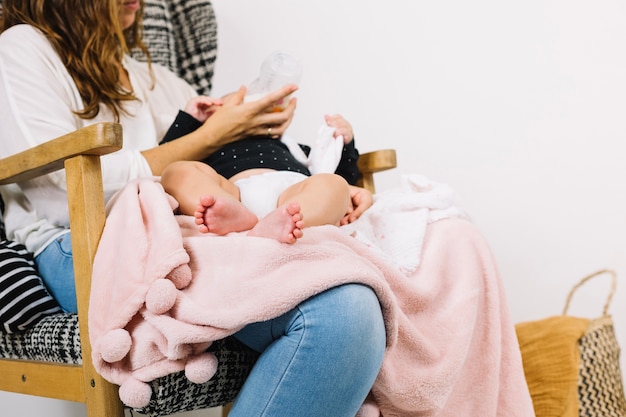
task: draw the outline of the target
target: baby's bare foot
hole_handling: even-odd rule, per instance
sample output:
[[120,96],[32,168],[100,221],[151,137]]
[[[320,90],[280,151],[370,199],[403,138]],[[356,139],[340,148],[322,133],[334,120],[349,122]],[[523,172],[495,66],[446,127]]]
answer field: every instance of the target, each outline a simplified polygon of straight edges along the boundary
[[260,220],[248,233],[249,236],[263,237],[275,239],[283,243],[287,243],[291,244],[303,236],[303,230],[304,224],[303,217],[299,203],[292,202],[279,207]]
[[217,197],[213,195],[209,195],[201,197],[194,215],[196,224],[199,225],[200,232],[205,233],[214,233],[220,235],[224,235],[231,232],[237,232],[251,229],[258,221],[257,217],[235,198],[227,197]]

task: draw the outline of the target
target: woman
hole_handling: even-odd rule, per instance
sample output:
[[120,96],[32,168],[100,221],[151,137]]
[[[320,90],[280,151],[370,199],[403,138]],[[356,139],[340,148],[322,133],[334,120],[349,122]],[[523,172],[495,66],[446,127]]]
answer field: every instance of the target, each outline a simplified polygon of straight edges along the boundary
[[[136,177],[159,175],[168,164],[182,160],[202,160],[220,146],[248,135],[283,133],[292,119],[296,104],[292,99],[283,112],[270,113],[271,104],[294,92],[296,86],[287,86],[256,102],[242,104],[245,88],[240,90],[233,101],[224,105],[199,129],[173,142],[157,146],[180,108],[196,94],[190,86],[163,67],[139,63],[126,55],[130,47],[141,46],[140,35],[142,2],[138,0],[3,0],[2,32],[0,39],[0,156],[7,156],[89,124],[106,121],[118,121],[123,125],[124,149],[101,159],[106,199]],[[262,353],[231,411],[231,416],[354,416],[370,389],[381,365],[385,344],[384,326],[378,301],[371,289],[358,285],[344,285],[315,296],[281,317],[248,326],[235,335],[240,341]],[[36,256],[37,264],[47,286],[66,311],[76,311],[66,194],[62,171],[14,186],[2,187],[1,192],[6,204],[5,220],[9,237],[26,245]]]

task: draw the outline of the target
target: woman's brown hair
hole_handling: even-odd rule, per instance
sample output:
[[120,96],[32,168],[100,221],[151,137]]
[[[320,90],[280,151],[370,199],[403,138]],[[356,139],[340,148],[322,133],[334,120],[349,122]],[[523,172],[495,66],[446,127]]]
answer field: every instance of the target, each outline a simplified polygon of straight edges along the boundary
[[136,99],[133,93],[124,90],[119,83],[119,73],[123,55],[133,48],[139,48],[149,57],[147,50],[141,41],[142,29],[143,0],[140,1],[141,7],[132,26],[126,30],[122,30],[119,19],[119,6],[117,0],[2,0],[2,18],[0,27],[2,31],[19,24],[29,24],[39,29],[48,39],[61,58],[77,86],[85,108],[76,112],[83,119],[93,119],[99,112],[100,103],[105,104],[114,114],[117,121],[121,112],[124,112],[123,102]]

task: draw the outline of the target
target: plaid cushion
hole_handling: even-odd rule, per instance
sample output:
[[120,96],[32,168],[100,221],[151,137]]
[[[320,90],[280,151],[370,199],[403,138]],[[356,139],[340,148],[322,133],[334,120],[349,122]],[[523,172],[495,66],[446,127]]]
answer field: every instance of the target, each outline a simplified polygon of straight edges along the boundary
[[184,375],[184,371],[168,375],[151,382],[154,395],[150,403],[144,408],[134,410],[151,417],[159,417],[173,413],[207,408],[219,406],[232,402],[242,386],[258,356],[257,353],[247,348],[233,338],[227,338],[214,343],[209,350],[214,352],[218,360],[218,370],[211,380],[203,384],[192,384]]
[[[152,61],[168,68],[178,74],[178,65],[175,50],[174,31],[170,11],[166,0],[146,0],[144,5],[143,30],[143,40],[149,51]],[[137,60],[146,62],[147,58],[140,49],[131,51],[131,55]]]
[[[144,7],[144,31],[143,38],[153,61],[169,68],[194,87],[199,94],[209,95],[212,87],[211,81],[214,73],[214,67],[217,54],[217,23],[213,8],[209,0],[146,0]],[[133,57],[144,62],[146,58],[141,52],[137,50],[132,52]]]
[[[195,384],[188,381],[183,372],[175,373],[152,381],[153,397],[147,406],[136,411],[151,417],[160,417],[179,412],[219,406],[232,401],[243,384],[258,356],[255,352],[247,348],[231,337],[214,343],[210,350],[214,352],[218,360],[218,370],[211,380],[203,384]],[[0,358],[24,359],[59,363],[78,364],[82,363],[79,331],[77,315],[61,313],[45,317],[24,332],[12,334],[0,334]]]
[[24,332],[12,334],[0,334],[0,357],[12,359],[23,359],[57,363],[82,364],[80,340],[78,329],[78,317],[74,314],[59,313],[45,317]]

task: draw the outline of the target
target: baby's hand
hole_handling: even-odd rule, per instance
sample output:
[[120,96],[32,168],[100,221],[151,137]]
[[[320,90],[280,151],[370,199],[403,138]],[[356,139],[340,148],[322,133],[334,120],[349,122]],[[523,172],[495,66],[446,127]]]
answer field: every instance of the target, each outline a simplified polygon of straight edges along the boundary
[[334,115],[326,115],[325,120],[328,126],[335,128],[334,137],[343,136],[344,144],[350,143],[353,139],[353,131],[350,123],[346,120],[339,113]]
[[215,111],[217,107],[221,106],[223,103],[222,99],[207,97],[209,96],[197,96],[189,101],[185,107],[184,111],[192,116],[201,122],[203,122],[211,116]]
[[371,192],[364,188],[355,186],[349,186],[349,189],[351,202],[344,216],[340,221],[340,225],[345,225],[353,222],[359,218],[373,203],[373,196]]

